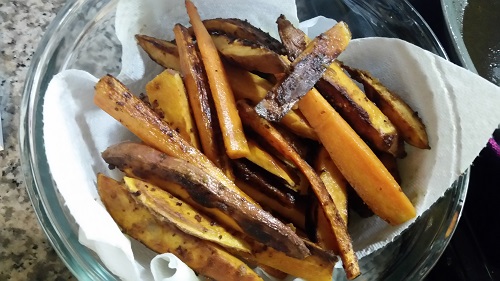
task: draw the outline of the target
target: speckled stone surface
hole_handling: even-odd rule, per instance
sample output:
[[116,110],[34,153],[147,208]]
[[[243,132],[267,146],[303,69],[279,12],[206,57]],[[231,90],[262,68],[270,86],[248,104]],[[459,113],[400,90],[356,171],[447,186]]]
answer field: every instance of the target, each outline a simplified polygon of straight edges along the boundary
[[48,241],[38,222],[27,193],[20,165],[20,153],[18,145],[19,123],[20,106],[25,78],[32,57],[47,26],[66,1],[60,0],[36,0],[18,1],[0,0],[0,109],[2,121],[5,150],[0,152],[0,167],[1,171],[0,186],[0,280],[76,280],[59,258]]

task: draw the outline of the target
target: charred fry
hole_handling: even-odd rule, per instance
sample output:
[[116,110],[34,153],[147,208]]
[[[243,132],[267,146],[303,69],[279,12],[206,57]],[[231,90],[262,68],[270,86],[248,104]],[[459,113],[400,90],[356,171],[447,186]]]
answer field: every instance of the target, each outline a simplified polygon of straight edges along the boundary
[[211,36],[215,45],[221,54],[227,59],[249,71],[258,71],[262,73],[269,73],[274,74],[285,73],[286,65],[282,58],[278,54],[259,44],[259,43],[237,38],[231,38],[226,35],[212,34]]
[[346,48],[351,38],[351,34],[346,24],[341,22],[330,29],[313,40],[306,48],[291,64],[291,72],[285,75],[283,79],[277,84],[255,108],[256,112],[261,116],[271,121],[278,121],[288,112],[298,99],[307,93],[316,83],[319,80],[329,64]]
[[[322,78],[317,82],[316,87],[321,93],[338,111],[342,116],[353,128],[362,137],[381,151],[386,151],[396,156],[404,156],[404,148],[398,140],[398,133],[393,125],[387,117],[382,113],[380,109],[367,99],[365,94],[342,70],[335,61],[323,74]],[[304,32],[296,28],[287,20],[283,16],[278,19],[278,29],[283,42],[289,53],[289,58],[293,61],[306,47],[310,40]]]
[[238,38],[246,40],[253,42],[257,42],[275,52],[280,55],[284,55],[286,52],[280,42],[265,32],[246,21],[240,19],[232,18],[225,19],[219,18],[211,19],[203,20],[203,23],[208,31],[213,34],[213,33],[220,34],[225,34],[229,35],[234,38]]
[[352,279],[360,274],[359,267],[356,256],[352,247],[351,239],[347,231],[346,225],[342,219],[331,197],[322,181],[306,161],[302,159],[296,151],[292,148],[272,125],[270,122],[258,116],[256,112],[247,104],[243,100],[238,103],[238,108],[243,121],[255,131],[265,138],[276,149],[296,165],[304,174],[308,179],[315,194],[326,216],[339,247],[339,252],[348,278]]
[[135,37],[137,42],[141,47],[148,55],[151,59],[160,65],[164,66],[165,68],[169,68],[180,72],[180,67],[178,50],[176,45],[167,41],[159,39],[145,35],[136,35]]
[[251,184],[246,181],[236,178],[235,182],[238,187],[247,194],[260,204],[262,205],[264,209],[269,210],[274,214],[277,214],[281,218],[291,223],[296,227],[301,229],[305,229],[305,204],[301,203],[301,201],[297,200],[294,202],[293,206],[289,207],[283,205],[274,198],[267,195],[255,188],[255,185]]
[[396,127],[403,138],[409,144],[422,149],[429,149],[429,142],[425,126],[416,112],[412,110],[410,106],[397,95],[388,89],[377,79],[367,72],[362,70],[356,69],[343,65],[342,67],[348,71],[352,78],[363,84],[366,94],[380,109]]
[[283,180],[278,177],[269,174],[267,171],[245,159],[239,159],[233,161],[236,173],[239,177],[252,184],[257,189],[269,197],[273,198],[283,205],[289,207],[293,207],[298,194],[287,187]]
[[256,240],[296,258],[303,258],[309,254],[308,250],[300,239],[291,229],[269,214],[236,193],[215,178],[204,172],[194,165],[184,160],[171,157],[146,145],[128,142],[115,145],[109,148],[102,154],[103,158],[107,163],[116,167],[123,171],[131,172],[136,176],[146,181],[161,187],[163,182],[167,181],[179,184],[186,190],[194,201],[206,208],[216,208],[233,218],[241,229],[248,235]]

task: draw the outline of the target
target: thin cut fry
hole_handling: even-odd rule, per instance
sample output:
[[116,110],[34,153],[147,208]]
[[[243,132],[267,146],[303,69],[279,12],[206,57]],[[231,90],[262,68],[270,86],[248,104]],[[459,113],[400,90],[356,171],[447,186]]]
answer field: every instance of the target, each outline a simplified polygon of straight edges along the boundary
[[207,74],[219,121],[223,135],[224,142],[228,156],[233,159],[244,157],[248,155],[249,151],[240,118],[237,111],[233,93],[230,86],[217,50],[208,31],[203,24],[195,6],[191,1],[186,0],[185,4],[196,38],[198,45]]
[[[221,140],[222,136],[211,96],[207,78],[203,66],[191,37],[188,33],[186,28],[179,24],[174,27],[174,32],[178,49],[181,71],[190,102],[190,104],[197,127],[203,152],[217,167],[221,168],[230,179],[234,178],[230,165],[230,162],[224,150],[223,144]],[[157,60],[165,63],[176,64],[169,62],[172,60],[164,60],[160,58]]]
[[[315,168],[318,174],[325,185],[340,214],[346,225],[348,221],[347,190],[347,186],[348,184],[344,177],[335,165],[324,147],[322,147],[319,152],[315,162]],[[328,221],[323,210],[318,207],[317,212],[316,235],[317,243],[323,247],[338,252],[338,246],[336,242],[329,226]]]

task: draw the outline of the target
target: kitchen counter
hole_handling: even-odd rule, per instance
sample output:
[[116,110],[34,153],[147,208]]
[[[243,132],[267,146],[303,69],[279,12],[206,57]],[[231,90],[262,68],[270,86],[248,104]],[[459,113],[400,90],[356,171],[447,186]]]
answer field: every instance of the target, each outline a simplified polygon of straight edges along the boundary
[[57,255],[48,241],[38,222],[27,193],[20,164],[20,151],[18,145],[20,106],[26,73],[30,65],[30,61],[47,26],[52,20],[57,12],[64,4],[64,0],[38,0],[16,1],[0,0],[0,109],[3,128],[4,150],[0,152],[0,166],[1,170],[0,189],[0,280],[71,280],[75,279]]

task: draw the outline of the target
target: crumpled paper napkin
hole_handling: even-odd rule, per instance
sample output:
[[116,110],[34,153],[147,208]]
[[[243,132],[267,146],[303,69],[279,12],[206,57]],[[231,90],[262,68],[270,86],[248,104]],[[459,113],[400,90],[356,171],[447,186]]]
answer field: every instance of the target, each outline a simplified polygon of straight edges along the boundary
[[[398,93],[419,113],[427,127],[432,150],[418,150],[407,145],[408,156],[399,162],[403,183],[402,187],[414,204],[419,215],[429,208],[451,185],[458,176],[463,173],[487,142],[493,131],[500,122],[500,89],[486,80],[431,53],[398,39],[376,38],[354,39],[340,58],[348,65],[370,71],[391,89]],[[45,96],[43,118],[46,153],[52,175],[69,211],[79,228],[79,241],[97,254],[109,270],[124,280],[198,280],[189,268],[172,255],[156,255],[139,243],[124,236],[99,201],[96,189],[96,172],[103,172],[116,178],[118,174],[109,170],[99,154],[109,146],[124,140],[137,139],[117,122],[93,104],[93,91],[97,78],[81,70],[66,70],[55,76],[50,83]],[[176,22],[189,25],[182,0],[147,0],[143,1],[121,0],[118,5],[116,16],[116,33],[122,44],[122,72],[118,77],[136,93],[143,92],[144,84],[161,70],[137,46],[133,36],[138,33],[169,39],[173,39],[171,29]],[[280,14],[284,14],[297,25],[295,1],[263,0],[200,0],[196,2],[202,18],[231,17],[246,19],[278,38],[275,21]],[[376,217],[365,219],[353,218],[349,228],[355,250],[360,258],[386,245],[410,225],[413,221],[397,226],[391,226]],[[322,18],[315,22],[306,23],[315,34],[331,26],[331,20]],[[166,262],[172,270],[164,271]]]

